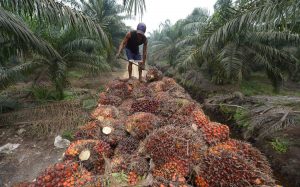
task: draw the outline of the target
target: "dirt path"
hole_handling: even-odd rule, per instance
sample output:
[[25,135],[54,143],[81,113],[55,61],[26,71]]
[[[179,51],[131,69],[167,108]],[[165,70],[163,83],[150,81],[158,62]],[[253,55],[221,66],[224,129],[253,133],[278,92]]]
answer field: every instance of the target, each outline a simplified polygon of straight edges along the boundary
[[[22,181],[31,181],[35,179],[38,174],[48,166],[57,162],[62,158],[65,149],[59,149],[54,146],[54,138],[59,134],[52,134],[47,137],[37,139],[39,138],[25,136],[26,133],[20,133],[20,129],[28,130],[26,126],[17,126],[15,127],[10,127],[0,128],[0,147],[8,143],[20,144],[20,146],[9,154],[0,153],[0,186],[6,187],[11,186],[15,183]],[[121,62],[121,68],[109,73],[104,73],[96,77],[86,77],[79,80],[71,80],[72,89],[84,89],[89,90],[90,93],[96,96],[100,86],[104,85],[110,81],[117,78],[128,78],[127,65],[125,62]],[[135,65],[133,68],[133,76],[138,78],[138,70]],[[0,114],[0,126],[4,124],[6,120],[2,118]]]

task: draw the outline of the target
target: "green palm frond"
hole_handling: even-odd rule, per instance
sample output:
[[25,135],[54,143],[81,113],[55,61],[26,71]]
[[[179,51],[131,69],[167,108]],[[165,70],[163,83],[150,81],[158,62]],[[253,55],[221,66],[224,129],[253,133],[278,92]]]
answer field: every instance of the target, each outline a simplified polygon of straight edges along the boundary
[[3,39],[11,40],[11,38],[15,38],[18,40],[22,41],[22,43],[30,44],[32,47],[44,54],[55,57],[60,58],[60,56],[52,46],[36,37],[32,31],[19,19],[9,12],[8,12],[0,7],[0,19],[1,33],[8,33],[6,34],[2,34],[2,37],[6,37]]
[[123,4],[128,13],[130,14],[134,13],[134,15],[137,15],[139,12],[142,16],[143,15],[146,9],[146,5],[145,0],[123,0]]
[[100,44],[101,43],[94,40],[87,38],[81,38],[74,40],[70,42],[69,42],[62,47],[62,49],[64,52],[65,53],[72,51],[80,50],[87,51],[93,50],[99,47]]
[[59,23],[63,26],[68,25],[73,26],[73,27],[90,33],[91,34],[95,34],[106,44],[110,43],[109,42],[108,38],[103,28],[98,24],[94,22],[91,18],[76,10],[69,7],[62,3],[55,0],[0,0],[0,6],[5,9],[13,12],[23,16],[36,17],[42,22],[47,21],[51,23]]
[[15,66],[11,68],[6,68],[0,67],[0,90],[4,89],[8,86],[14,83],[19,80],[21,76],[40,66],[41,64],[37,62],[33,61],[31,62],[23,63],[23,64]]

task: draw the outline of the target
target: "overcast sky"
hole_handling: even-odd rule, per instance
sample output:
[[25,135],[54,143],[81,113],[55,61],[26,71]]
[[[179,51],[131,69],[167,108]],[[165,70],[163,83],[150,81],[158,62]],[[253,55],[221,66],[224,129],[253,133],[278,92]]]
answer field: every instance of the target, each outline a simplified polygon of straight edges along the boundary
[[[143,21],[147,26],[147,32],[150,32],[158,28],[161,22],[163,22],[167,19],[170,19],[172,24],[174,24],[177,20],[185,18],[187,16],[192,13],[193,9],[199,7],[206,8],[212,15],[213,11],[213,6],[216,1],[217,0],[146,0],[146,6],[147,10],[142,19],[142,23]],[[137,20],[125,21],[125,23],[135,29],[140,20],[136,19]],[[123,0],[119,0],[120,3]]]

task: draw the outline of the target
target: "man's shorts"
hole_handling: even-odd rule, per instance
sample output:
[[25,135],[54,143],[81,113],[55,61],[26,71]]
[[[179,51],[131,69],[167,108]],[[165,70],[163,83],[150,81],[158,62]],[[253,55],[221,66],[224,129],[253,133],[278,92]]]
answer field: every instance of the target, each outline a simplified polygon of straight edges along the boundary
[[135,60],[140,61],[141,60],[141,56],[138,50],[137,54],[133,53],[130,49],[126,48],[125,49],[128,60]]

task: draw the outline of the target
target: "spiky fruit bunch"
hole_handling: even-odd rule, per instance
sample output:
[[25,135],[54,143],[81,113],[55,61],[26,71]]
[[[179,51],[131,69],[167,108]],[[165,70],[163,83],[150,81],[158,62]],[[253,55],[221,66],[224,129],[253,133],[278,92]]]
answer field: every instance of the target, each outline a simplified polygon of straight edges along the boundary
[[195,181],[195,186],[198,187],[209,187],[209,184],[200,176],[196,176]]
[[110,95],[106,93],[103,92],[99,94],[99,98],[98,103],[102,105],[107,105],[118,106],[122,103],[122,99],[119,97],[112,95]]
[[148,86],[142,85],[141,86],[135,87],[132,92],[132,97],[136,99],[146,97],[148,97],[152,95],[152,90],[147,87]]
[[142,98],[140,99],[139,99],[133,102],[132,106],[131,107],[131,113],[142,112],[154,113],[157,112],[158,106],[158,102],[156,100],[149,98]]
[[162,77],[162,72],[158,70],[159,69],[152,67],[154,68],[152,68],[147,71],[146,78],[147,82],[150,82],[157,81],[161,80],[163,76]]
[[91,116],[92,118],[100,121],[110,120],[115,119],[119,116],[119,112],[117,108],[113,106],[105,105],[100,105],[92,112]]
[[231,151],[225,150],[217,152],[208,152],[204,155],[203,159],[198,167],[198,176],[203,178],[203,183],[207,183],[210,186],[251,186],[260,185],[275,186],[274,180],[268,175],[263,173],[245,159],[236,153]]
[[125,138],[121,141],[120,141],[115,150],[115,155],[132,154],[136,151],[139,145],[139,140],[131,136],[126,138]]
[[126,131],[125,130],[125,129],[119,127],[115,127],[109,135],[107,135],[103,133],[102,132],[99,138],[99,139],[104,141],[108,143],[113,147],[114,147],[124,140],[128,135]]
[[118,173],[123,171],[127,171],[128,169],[128,164],[130,161],[131,155],[127,154],[115,154],[111,160],[111,168],[113,173]]
[[205,115],[203,111],[199,110],[196,110],[191,113],[198,126],[202,128],[202,127],[207,126],[210,122],[209,118]]
[[178,111],[181,107],[182,106],[179,100],[170,98],[171,99],[169,99],[165,101],[160,102],[159,105],[157,113],[161,115],[161,116],[170,117]]
[[169,94],[168,92],[158,92],[154,94],[153,99],[160,103],[163,102],[167,101],[171,99],[173,99]]
[[185,178],[181,177],[175,177],[171,180],[167,180],[163,178],[157,177],[155,177],[152,185],[150,186],[153,187],[193,187],[191,186],[186,182]]
[[180,87],[176,82],[174,79],[166,77],[165,76],[162,80],[165,84],[166,85],[165,90],[169,90],[173,88],[174,89],[176,87]]
[[192,124],[195,124],[195,122],[192,117],[184,115],[176,115],[176,114],[171,117],[172,118],[167,118],[167,121],[166,119],[165,124],[167,124],[171,125],[185,128],[186,127],[191,127]]
[[[167,180],[175,181],[176,178],[180,178],[180,177],[184,178],[184,177],[188,176],[189,172],[189,168],[188,164],[184,161],[181,160],[171,159],[172,160],[155,168],[153,172],[153,176],[156,177],[161,177]],[[184,182],[183,180],[182,182]]]
[[141,149],[145,151],[153,159],[154,163],[159,165],[168,162],[171,158],[185,161],[189,164],[194,163],[199,161],[203,153],[207,148],[203,139],[190,128],[183,128],[171,126],[166,126],[152,132],[145,140]]
[[101,134],[101,129],[100,125],[98,121],[91,121],[84,125],[79,127],[79,129],[75,134],[75,138],[76,140],[87,139],[98,139],[100,132]]
[[93,171],[97,173],[102,173],[104,170],[104,156],[106,157],[110,157],[111,155],[111,149],[109,144],[103,141],[97,140],[77,140],[71,144],[65,152],[65,159],[67,160],[78,161],[79,159],[79,155],[82,151],[87,150],[89,150],[91,155],[90,154],[90,158],[86,161],[83,161],[83,165],[90,171]]
[[128,117],[125,124],[126,130],[128,132],[134,137],[139,139],[143,139],[152,131],[159,126],[159,119],[154,115],[150,113],[140,112],[134,114],[133,115]]
[[255,148],[250,144],[240,141],[231,139],[223,143],[217,144],[216,146],[210,147],[208,151],[212,153],[216,153],[221,151],[224,150],[235,152],[239,155],[244,158],[248,161],[263,172],[271,176],[272,176],[272,171],[270,166],[265,156],[263,156],[259,150]]
[[136,101],[133,99],[127,99],[123,101],[123,103],[117,108],[119,109],[121,114],[123,114],[127,116],[130,115],[131,111],[132,104]]
[[177,111],[177,114],[180,115],[186,115],[192,117],[193,117],[193,112],[194,112],[198,111],[203,113],[200,106],[196,103],[188,99],[182,99],[181,102],[182,107]]
[[142,176],[146,175],[149,171],[149,167],[150,167],[149,163],[146,157],[136,154],[134,154],[130,156],[130,160],[129,160],[127,168],[127,171],[131,171],[136,173],[137,175]]
[[154,92],[155,93],[159,92],[163,92],[165,87],[165,83],[162,81],[155,81],[157,82],[153,82],[148,85],[148,88]]
[[202,127],[201,128],[202,133],[206,142],[210,145],[215,145],[218,143],[226,141],[229,139],[229,129],[227,125],[223,125],[219,123],[215,122],[210,122],[209,124]]
[[118,80],[115,80],[111,82],[106,86],[106,91],[108,95],[113,95],[121,98],[122,99],[128,98],[131,94],[133,88],[132,85],[126,83],[126,82]]
[[65,163],[60,163],[56,164],[53,166],[48,168],[42,173],[41,173],[39,177],[37,177],[36,181],[34,184],[35,187],[54,186],[62,187],[67,186],[71,186],[73,187],[83,185],[91,180],[91,173],[80,167],[78,163],[70,162],[63,162]]

